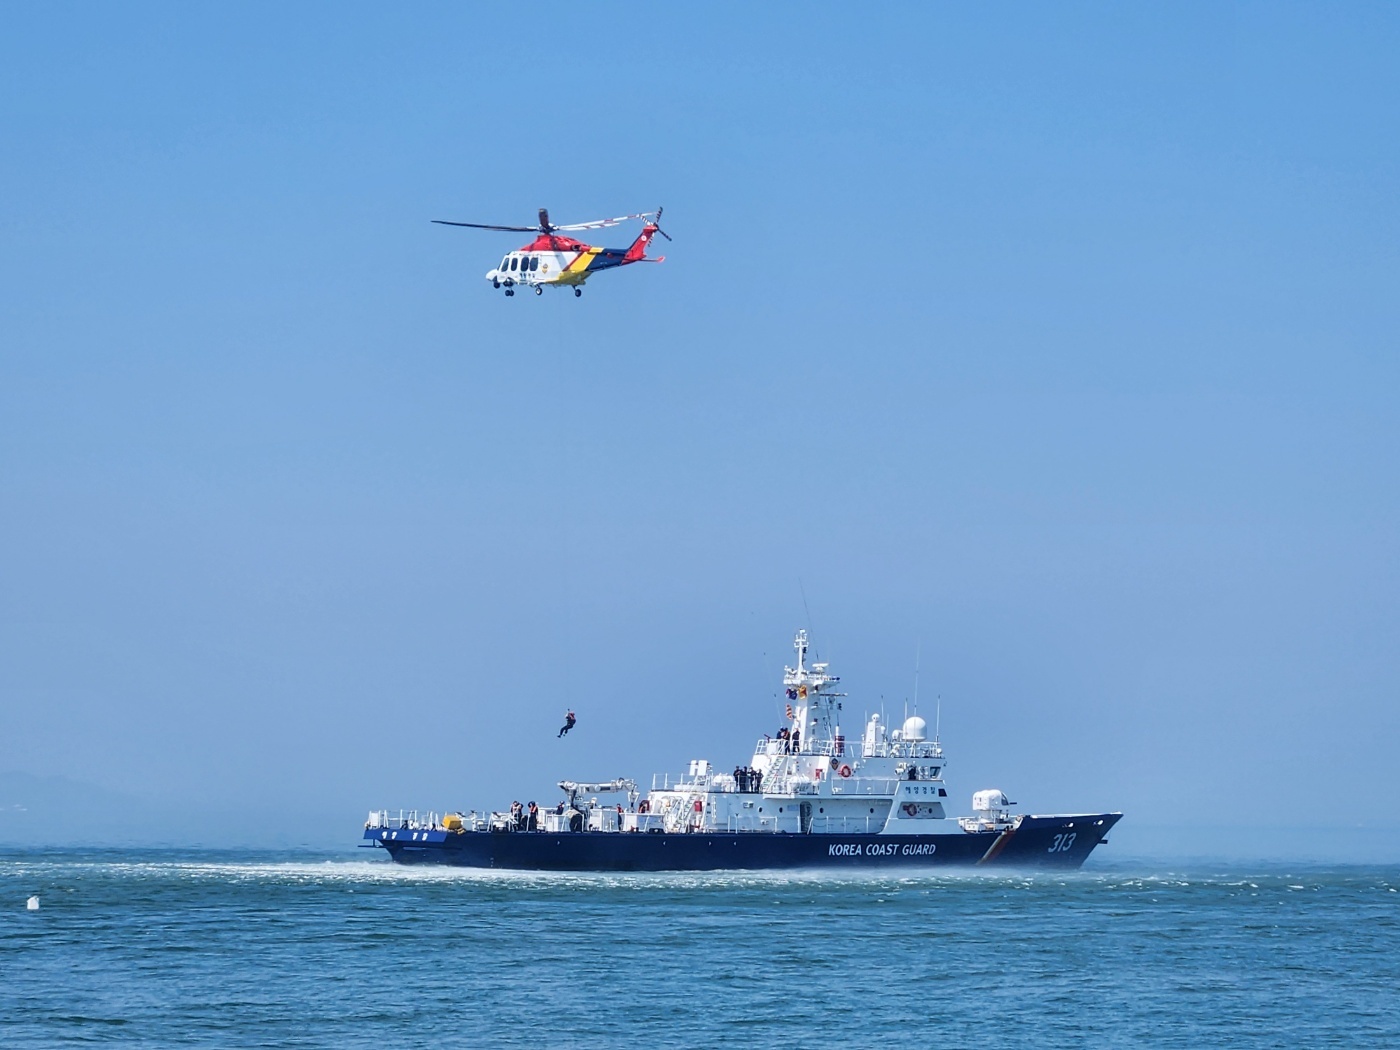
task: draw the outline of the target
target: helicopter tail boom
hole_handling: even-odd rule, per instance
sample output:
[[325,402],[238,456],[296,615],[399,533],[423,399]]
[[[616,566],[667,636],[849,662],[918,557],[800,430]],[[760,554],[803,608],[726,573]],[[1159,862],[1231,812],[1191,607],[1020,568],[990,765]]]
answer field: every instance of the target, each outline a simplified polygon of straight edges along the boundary
[[647,247],[654,236],[658,231],[658,227],[653,222],[648,222],[636,239],[629,247],[624,256],[623,263],[644,261]]

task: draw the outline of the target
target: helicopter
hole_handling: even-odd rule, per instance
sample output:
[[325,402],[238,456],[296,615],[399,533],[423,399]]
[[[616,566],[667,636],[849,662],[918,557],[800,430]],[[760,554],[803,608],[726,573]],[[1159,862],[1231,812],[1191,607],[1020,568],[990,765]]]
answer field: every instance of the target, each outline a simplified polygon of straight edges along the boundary
[[[669,241],[673,239],[658,226],[663,209],[659,206],[656,211],[574,224],[552,225],[546,208],[539,209],[539,223],[535,226],[511,226],[432,220],[436,224],[489,230],[537,233],[537,237],[527,245],[507,254],[498,266],[484,275],[496,289],[504,288],[506,296],[514,296],[517,287],[532,288],[540,296],[546,286],[572,287],[575,297],[579,297],[588,278],[602,271],[641,262],[662,263],[665,257],[647,258],[645,252],[652,238],[658,233]],[[643,220],[644,227],[636,239],[628,248],[599,248],[578,241],[561,233],[612,227],[631,220]]]

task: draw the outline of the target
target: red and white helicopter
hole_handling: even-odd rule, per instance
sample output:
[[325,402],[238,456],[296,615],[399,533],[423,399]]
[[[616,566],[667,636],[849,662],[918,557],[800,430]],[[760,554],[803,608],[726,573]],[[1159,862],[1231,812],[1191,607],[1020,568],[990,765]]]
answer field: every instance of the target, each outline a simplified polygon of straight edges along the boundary
[[[556,226],[550,223],[547,210],[540,208],[538,226],[505,226],[434,220],[438,224],[489,230],[538,233],[537,238],[527,245],[506,255],[499,265],[484,276],[497,288],[505,288],[505,296],[514,296],[516,286],[532,287],[537,295],[542,294],[545,286],[573,287],[574,296],[581,296],[583,285],[589,277],[600,272],[639,262],[663,262],[665,257],[647,258],[645,252],[655,233],[672,240],[659,226],[662,207],[651,213],[641,213],[583,223]],[[611,227],[632,220],[644,220],[642,232],[629,247],[617,249],[593,247],[567,236],[562,236],[560,231],[578,231]]]

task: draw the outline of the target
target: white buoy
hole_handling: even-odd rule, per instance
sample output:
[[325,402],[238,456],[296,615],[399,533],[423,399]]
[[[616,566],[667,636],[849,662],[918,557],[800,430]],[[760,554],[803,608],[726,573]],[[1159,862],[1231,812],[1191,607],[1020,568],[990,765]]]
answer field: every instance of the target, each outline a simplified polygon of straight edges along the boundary
[[40,899],[38,895],[31,895],[27,900],[26,908],[30,911],[38,911],[40,907]]

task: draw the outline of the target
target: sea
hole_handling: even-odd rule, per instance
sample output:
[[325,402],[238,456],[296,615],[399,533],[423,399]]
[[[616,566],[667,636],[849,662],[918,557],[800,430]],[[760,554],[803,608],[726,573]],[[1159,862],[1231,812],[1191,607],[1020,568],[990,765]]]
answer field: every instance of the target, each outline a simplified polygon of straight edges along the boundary
[[541,874],[398,867],[371,853],[241,851],[0,849],[0,1047],[35,1047],[772,1047],[1400,1047],[1400,867],[1098,860],[1076,873],[869,873]]

